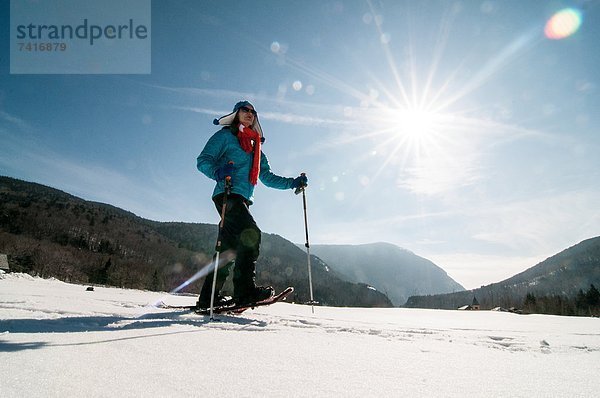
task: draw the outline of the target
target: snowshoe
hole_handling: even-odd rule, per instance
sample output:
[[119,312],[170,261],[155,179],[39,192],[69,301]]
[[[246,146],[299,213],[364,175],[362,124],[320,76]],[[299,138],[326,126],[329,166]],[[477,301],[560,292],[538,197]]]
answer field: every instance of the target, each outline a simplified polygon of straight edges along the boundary
[[274,295],[274,289],[270,286],[265,287],[257,286],[252,289],[249,293],[241,296],[235,296],[233,301],[237,305],[241,305],[257,303],[266,300],[270,298]]
[[[213,307],[222,307],[230,305],[233,303],[232,296],[223,296],[219,294],[215,296]],[[206,298],[200,297],[196,304],[196,308],[202,309],[209,308],[211,303],[210,302],[210,298]]]

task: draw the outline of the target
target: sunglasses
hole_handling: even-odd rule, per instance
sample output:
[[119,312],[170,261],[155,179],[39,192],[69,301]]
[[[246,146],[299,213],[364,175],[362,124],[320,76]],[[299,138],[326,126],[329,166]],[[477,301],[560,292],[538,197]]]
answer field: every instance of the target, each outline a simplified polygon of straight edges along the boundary
[[253,109],[243,106],[244,107],[240,107],[239,110],[244,112],[245,113],[251,113],[255,116],[257,116],[257,112]]

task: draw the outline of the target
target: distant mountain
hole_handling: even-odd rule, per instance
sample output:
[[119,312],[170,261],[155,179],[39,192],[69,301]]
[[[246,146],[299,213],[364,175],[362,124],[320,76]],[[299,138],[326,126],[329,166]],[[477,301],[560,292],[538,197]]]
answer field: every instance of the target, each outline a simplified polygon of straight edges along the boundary
[[[214,252],[217,230],[217,225],[190,223],[165,223],[147,220],[110,205],[87,201],[46,186],[0,176],[0,253],[7,254],[11,270],[47,277],[52,277],[71,282],[104,284],[121,287],[169,291],[178,286],[210,261]],[[306,253],[292,243],[277,235],[263,234],[261,254],[257,263],[257,283],[272,284],[278,291],[290,285],[296,287],[294,299],[301,302],[309,301]],[[393,304],[384,294],[363,284],[344,281],[329,271],[329,266],[313,256],[312,262],[314,293],[315,300],[325,305],[342,306],[389,307]],[[199,293],[201,280],[186,288],[188,292]]]
[[581,242],[506,280],[479,288],[474,290],[451,294],[429,296],[409,297],[406,307],[454,309],[464,305],[471,304],[474,296],[483,308],[502,307],[506,308],[513,307],[521,308],[526,304],[526,300],[529,296],[530,305],[541,297],[546,306],[558,306],[563,308],[542,308],[537,310],[542,312],[568,314],[576,313],[575,308],[568,308],[575,306],[578,298],[581,300],[582,293],[589,291],[593,293],[600,285],[600,237],[595,237]]
[[366,283],[385,293],[391,300],[394,305],[399,306],[404,305],[409,296],[464,291],[464,287],[449,277],[445,271],[432,262],[409,251],[388,243],[374,243],[359,245],[315,245],[310,247],[312,252],[328,264],[341,275],[351,281]]

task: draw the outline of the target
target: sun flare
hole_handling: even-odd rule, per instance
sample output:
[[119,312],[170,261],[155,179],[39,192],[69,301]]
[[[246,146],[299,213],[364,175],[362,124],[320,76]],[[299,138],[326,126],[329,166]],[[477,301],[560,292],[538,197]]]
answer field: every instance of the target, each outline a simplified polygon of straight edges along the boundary
[[398,126],[397,133],[404,135],[412,140],[419,140],[427,139],[429,135],[433,132],[434,124],[435,114],[421,109],[408,109],[404,110],[400,110],[396,112]]
[[[344,106],[339,108],[343,113],[342,121],[345,127],[331,142],[321,146],[328,150],[332,147],[342,145],[354,146],[360,159],[370,168],[368,181],[372,186],[380,178],[394,181],[395,186],[412,193],[431,196],[444,194],[471,185],[480,180],[488,160],[485,156],[491,142],[501,143],[510,138],[533,133],[506,123],[495,121],[497,115],[505,119],[502,110],[511,106],[503,104],[481,105],[470,97],[492,78],[505,65],[522,54],[535,40],[530,34],[519,35],[495,56],[479,65],[455,60],[445,64],[446,41],[452,22],[452,11],[440,27],[440,41],[429,50],[424,50],[418,41],[413,42],[411,37],[400,49],[390,40],[381,41],[382,63],[387,63],[389,75],[378,68],[366,71],[369,78],[366,87],[356,87],[344,80],[299,62],[292,64],[300,70],[324,81],[343,94],[353,97],[359,106]],[[373,16],[380,14],[374,4],[369,2]],[[374,24],[380,36],[385,34],[381,24]],[[285,62],[294,62],[288,57]]]
[[473,146],[477,140],[473,134],[473,127],[469,125],[469,120],[456,112],[441,112],[432,107],[421,107],[408,105],[403,107],[382,107],[370,110],[370,126],[377,126],[372,130],[376,152],[382,159],[374,176],[378,176],[391,168],[395,170],[397,186],[418,194],[433,195],[448,191],[457,186],[471,183],[475,179],[471,174],[475,169],[472,163],[478,159],[473,154]]
[[444,140],[444,132],[447,126],[444,121],[446,118],[437,112],[422,108],[416,107],[405,107],[401,108],[387,107],[372,113],[372,119],[378,119],[372,124],[389,127],[383,129],[387,138],[384,142],[386,146],[391,146],[396,152],[400,151],[404,153],[404,156],[413,157],[421,157],[431,152],[435,148],[440,146],[440,140]]

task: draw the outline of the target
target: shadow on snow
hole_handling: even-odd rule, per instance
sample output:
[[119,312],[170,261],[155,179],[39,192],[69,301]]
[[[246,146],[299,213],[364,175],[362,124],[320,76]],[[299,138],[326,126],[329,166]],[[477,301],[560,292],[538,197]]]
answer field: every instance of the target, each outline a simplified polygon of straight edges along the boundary
[[[181,311],[172,312],[145,314],[138,317],[108,316],[75,316],[52,319],[17,319],[0,321],[0,334],[5,333],[67,333],[90,332],[111,332],[129,330],[141,330],[167,327],[175,325],[183,325],[205,327],[211,325],[210,329],[229,328],[239,331],[250,330],[256,331],[266,327],[266,322],[241,317],[221,315],[212,322],[208,316],[196,317],[185,317]],[[12,342],[0,339],[0,352],[12,352],[50,347],[86,345],[144,338],[183,333],[195,333],[200,330],[190,330],[182,331],[174,331],[123,337],[93,341],[62,344],[55,344],[47,342]],[[204,332],[209,328],[202,328]],[[242,327],[237,329],[235,325]]]

